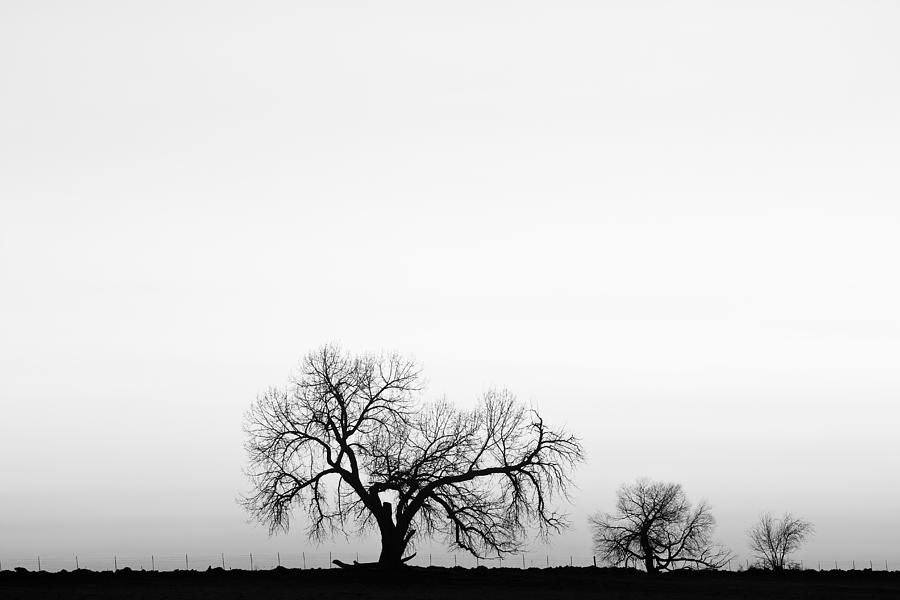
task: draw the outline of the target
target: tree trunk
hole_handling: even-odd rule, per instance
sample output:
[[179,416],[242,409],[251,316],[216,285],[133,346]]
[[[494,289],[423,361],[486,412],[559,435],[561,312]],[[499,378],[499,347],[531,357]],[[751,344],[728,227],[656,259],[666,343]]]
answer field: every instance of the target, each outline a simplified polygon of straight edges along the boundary
[[381,534],[381,543],[382,547],[378,562],[379,567],[388,569],[399,568],[404,564],[403,555],[406,550],[409,540],[405,528],[399,528],[393,521],[391,513],[391,504],[387,502],[382,504],[383,512],[382,518],[379,522]]
[[403,556],[406,546],[402,539],[395,536],[386,537],[382,535],[382,547],[378,562],[379,565],[384,568],[397,568],[403,565]]
[[640,543],[644,556],[644,560],[645,568],[648,574],[654,574],[658,572],[655,562],[652,545],[650,543],[649,538],[645,535],[641,535]]
[[408,538],[398,533],[398,530],[394,529],[386,532],[382,532],[382,547],[378,562],[362,563],[355,561],[351,564],[338,560],[334,560],[333,563],[341,568],[350,569],[373,569],[388,570],[399,569],[416,554],[405,557],[403,555],[407,548],[408,544]]

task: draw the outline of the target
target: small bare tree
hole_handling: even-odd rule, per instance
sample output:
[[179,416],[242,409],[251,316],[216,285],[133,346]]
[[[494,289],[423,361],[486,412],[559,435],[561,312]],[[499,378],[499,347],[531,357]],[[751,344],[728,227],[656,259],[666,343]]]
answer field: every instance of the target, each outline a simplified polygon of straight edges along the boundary
[[252,493],[243,500],[250,513],[272,531],[288,529],[293,508],[302,507],[309,519],[308,536],[318,540],[330,534],[377,530],[381,538],[380,567],[397,567],[412,557],[403,555],[418,536],[441,536],[449,545],[479,556],[515,552],[530,526],[545,536],[566,526],[565,518],[550,506],[556,494],[566,495],[571,467],[584,458],[578,438],[548,427],[536,412],[526,409],[507,391],[489,391],[474,410],[460,410],[445,401],[426,403],[418,399],[423,384],[415,362],[396,356],[351,356],[330,345],[305,356],[288,389],[271,389],[259,397],[247,415],[245,426]]
[[781,519],[776,519],[769,513],[763,513],[756,524],[748,530],[749,546],[757,560],[757,564],[763,568],[780,571],[793,566],[789,559],[790,554],[798,550],[807,537],[815,531],[812,524],[787,512]]
[[721,568],[733,557],[732,553],[725,547],[712,542],[711,538],[715,523],[708,504],[702,502],[694,508],[686,497],[680,484],[658,482],[640,479],[633,484],[621,486],[617,493],[616,512],[602,513],[590,517],[595,550],[608,563],[619,566],[643,566],[648,573],[688,568]]

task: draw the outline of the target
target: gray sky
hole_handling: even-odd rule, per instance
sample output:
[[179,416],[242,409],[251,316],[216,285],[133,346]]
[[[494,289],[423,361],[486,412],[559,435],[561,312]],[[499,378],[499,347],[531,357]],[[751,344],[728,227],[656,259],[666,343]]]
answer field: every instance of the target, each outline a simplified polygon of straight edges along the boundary
[[900,36],[900,5],[892,2],[171,2],[5,2],[0,12],[0,555],[267,550],[308,547],[300,530],[273,540],[247,520],[235,499],[244,489],[241,415],[259,391],[283,381],[303,353],[332,340],[353,351],[397,350],[419,358],[429,379],[428,396],[470,405],[487,386],[503,384],[584,439],[589,461],[577,472],[572,531],[556,539],[552,553],[590,555],[586,514],[612,507],[616,487],[641,475],[683,483],[690,498],[709,500],[719,521],[719,537],[746,557],[744,533],[761,510],[791,510],[815,522],[818,531],[801,558],[898,560],[900,369],[900,206]]

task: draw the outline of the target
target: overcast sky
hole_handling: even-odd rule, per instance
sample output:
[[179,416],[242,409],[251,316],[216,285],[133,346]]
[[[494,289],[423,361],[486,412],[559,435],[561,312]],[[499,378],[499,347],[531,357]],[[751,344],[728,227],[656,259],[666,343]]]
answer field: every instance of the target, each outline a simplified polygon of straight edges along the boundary
[[818,532],[800,555],[808,560],[900,560],[900,440],[900,203],[900,4],[893,2],[242,2],[58,2],[5,0],[0,9],[0,558],[35,554],[268,551],[309,548],[301,529],[273,539],[247,521],[235,499],[245,490],[242,416],[258,392],[285,379],[303,354],[329,341],[353,351],[397,350],[419,359],[429,380],[427,395],[469,405],[490,385],[505,386],[583,439],[589,459],[577,473],[570,532],[554,540],[553,553],[591,555],[587,514],[612,508],[615,488],[640,476],[681,482],[691,499],[708,499],[719,522],[718,537],[746,558],[745,532],[762,510],[792,511],[814,522]]

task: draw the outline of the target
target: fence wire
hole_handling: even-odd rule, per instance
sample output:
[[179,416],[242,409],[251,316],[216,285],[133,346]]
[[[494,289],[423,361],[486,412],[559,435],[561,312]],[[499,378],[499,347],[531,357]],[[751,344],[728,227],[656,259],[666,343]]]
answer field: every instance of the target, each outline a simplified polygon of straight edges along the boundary
[[[0,571],[20,568],[30,571],[60,572],[81,569],[96,571],[118,571],[128,569],[134,571],[203,571],[211,569],[240,570],[270,570],[280,567],[290,569],[324,569],[337,568],[332,561],[339,560],[346,563],[361,562],[377,562],[378,552],[300,552],[266,553],[168,554],[84,555],[46,555],[0,557]],[[537,568],[608,566],[593,555],[559,555],[527,553],[497,558],[477,558],[467,554],[418,553],[408,564],[421,567],[504,568],[528,569]],[[880,560],[809,560],[797,561],[796,568],[818,571],[851,571],[855,570],[894,571],[900,570],[900,561]],[[753,567],[753,560],[732,560],[723,570],[730,571],[742,571]]]

